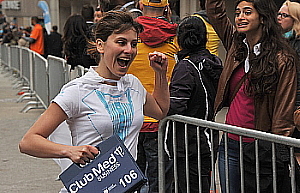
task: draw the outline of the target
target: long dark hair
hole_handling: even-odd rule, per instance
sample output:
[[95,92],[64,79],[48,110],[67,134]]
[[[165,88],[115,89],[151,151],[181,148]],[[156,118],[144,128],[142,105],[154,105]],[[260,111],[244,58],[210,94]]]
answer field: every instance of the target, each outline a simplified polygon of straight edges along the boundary
[[199,52],[199,50],[201,50],[206,49],[207,35],[206,27],[203,21],[199,17],[195,16],[188,16],[182,20],[177,29],[177,35],[178,43],[182,50],[178,52],[178,59],[180,60],[187,56],[188,55]]
[[62,39],[64,44],[63,48],[66,56],[69,57],[75,56],[79,54],[83,54],[83,50],[88,40],[87,36],[88,32],[88,28],[84,19],[81,15],[75,14],[69,17],[66,22],[63,29],[63,35]]
[[[262,19],[262,36],[259,42],[261,43],[261,52],[258,56],[251,59],[250,62],[250,69],[248,75],[249,84],[247,85],[247,89],[248,93],[253,95],[258,98],[267,94],[274,92],[278,83],[279,79],[278,64],[279,66],[278,55],[285,55],[284,59],[287,64],[294,64],[294,58],[293,51],[285,40],[282,35],[282,29],[277,20],[277,8],[273,0],[237,0],[235,4],[235,8],[240,2],[244,1],[252,3],[252,4],[259,14]],[[243,61],[247,56],[247,50],[246,46],[243,42],[246,36],[242,33],[235,33],[235,40],[237,43],[237,52],[234,58],[238,61]],[[291,68],[294,66],[291,65],[287,68]]]

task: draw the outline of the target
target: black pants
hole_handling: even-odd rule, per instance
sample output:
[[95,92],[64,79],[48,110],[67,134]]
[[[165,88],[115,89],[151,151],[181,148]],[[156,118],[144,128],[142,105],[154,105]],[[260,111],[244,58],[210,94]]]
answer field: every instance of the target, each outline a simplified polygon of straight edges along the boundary
[[[208,156],[201,156],[201,185],[202,190],[201,193],[209,193],[210,191],[211,179],[211,162],[210,155],[206,155]],[[199,189],[199,183],[198,164],[198,160],[197,156],[190,156],[189,159],[189,184],[190,192],[200,192]],[[178,165],[177,163],[178,178],[179,188],[181,193],[186,193],[187,191],[186,178],[186,172],[185,165],[186,162],[184,157],[178,157],[177,159]]]

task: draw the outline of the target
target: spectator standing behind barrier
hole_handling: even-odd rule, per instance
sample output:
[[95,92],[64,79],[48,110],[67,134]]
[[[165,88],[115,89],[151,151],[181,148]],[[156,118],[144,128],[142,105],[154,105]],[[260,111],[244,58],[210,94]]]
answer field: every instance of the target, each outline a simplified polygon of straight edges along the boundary
[[177,4],[177,0],[169,0],[169,5],[171,13],[171,21],[172,23],[176,23],[179,24],[181,20],[178,14],[177,15],[175,8],[176,10]]
[[[278,21],[281,25],[283,29],[284,33],[284,37],[287,38],[288,41],[293,48],[294,48],[298,55],[299,60],[300,58],[300,3],[296,2],[287,1],[282,4],[282,5],[278,13]],[[292,137],[299,138],[300,138],[300,133],[298,129],[300,129],[300,117],[299,118],[297,117],[300,116],[300,110],[298,108],[295,113],[295,122],[297,129],[295,129],[293,134]],[[300,107],[300,70],[298,69],[297,76],[297,83],[298,87],[297,89],[296,108]],[[300,165],[300,150],[299,148],[295,148],[295,154],[298,162]],[[300,68],[300,64],[298,64],[298,68],[299,68]]]
[[[88,33],[87,35],[88,41],[91,40],[93,40],[93,34],[92,36],[94,24],[94,10],[92,6],[90,5],[84,5],[82,8],[81,13],[86,23],[88,29]],[[88,47],[86,46],[83,53],[83,62],[82,66],[86,68],[88,68],[91,66],[97,66],[96,60],[92,58],[87,52]]]
[[[174,56],[179,50],[177,43],[175,43],[177,24],[172,24],[165,18],[170,17],[164,14],[168,13],[168,0],[154,1],[156,0],[141,0],[140,9],[142,10],[144,15],[137,18],[136,21],[144,26],[144,31],[139,36],[138,49],[138,53],[128,73],[132,74],[138,77],[148,92],[152,93],[154,88],[155,75],[147,63],[144,62],[147,61],[149,51],[150,52],[157,51],[164,53],[168,56],[169,65],[167,73],[168,79],[170,79],[173,68],[176,62]],[[149,187],[149,192],[153,193],[158,192],[158,121],[149,117],[145,117],[139,138],[138,157],[137,162],[141,169],[145,172],[148,179]],[[171,164],[168,164],[168,158],[165,158],[166,164],[166,190],[171,191],[172,178],[167,176],[172,176]]]
[[2,44],[14,45],[14,42],[13,44],[14,37],[12,31],[10,29],[8,30],[5,29],[3,35]]
[[27,27],[22,30],[22,34],[23,33],[21,37],[18,41],[18,45],[21,46],[28,47],[29,49],[29,42],[24,39],[26,37],[30,37],[31,31],[31,27],[29,26]]
[[[168,84],[166,76],[168,61],[166,56],[160,52],[149,53],[148,59],[156,75],[156,83],[155,88],[152,94],[146,91],[144,87],[136,77],[126,73],[137,53],[137,48],[138,34],[142,30],[142,26],[135,22],[129,14],[124,12],[108,12],[99,22],[95,31],[96,41],[94,46],[91,52],[96,52],[101,55],[101,59],[97,67],[91,67],[89,71],[85,75],[66,84],[58,95],[54,99],[48,108],[24,136],[19,145],[21,152],[34,156],[44,158],[68,158],[76,163],[83,164],[88,163],[98,154],[98,150],[94,146],[105,140],[114,134],[118,134],[125,144],[134,158],[136,160],[138,135],[143,122],[143,115],[147,115],[157,119],[161,119],[165,117],[169,108],[169,95]],[[66,119],[73,137],[72,141],[74,146],[62,145],[51,142],[46,138]]]
[[[177,55],[179,61],[176,64],[173,71],[170,86],[170,107],[168,115],[178,114],[210,121],[214,121],[214,104],[219,78],[222,71],[222,64],[221,59],[210,53],[206,47],[207,37],[206,26],[200,17],[190,16],[183,19],[178,28],[177,33],[178,43],[181,49]],[[189,186],[190,192],[195,192],[210,193],[212,163],[211,162],[211,148],[210,130],[206,128],[198,128],[192,125],[188,125],[188,141],[185,143],[185,125],[182,123],[176,123],[177,160],[178,181],[180,192],[184,193],[187,192],[186,161],[186,155],[185,144],[188,143]],[[173,154],[173,142],[172,144],[173,129],[168,128],[168,147],[170,153]],[[199,188],[198,162],[201,163],[201,180],[202,192]],[[200,147],[197,147],[197,129],[200,129]],[[218,131],[215,131],[215,144],[214,148],[218,146]],[[201,160],[198,160],[198,148],[200,148],[201,156]]]
[[58,34],[58,28],[56,25],[52,27],[52,30],[50,34],[48,35],[47,40],[47,54],[50,55],[56,56],[58,57],[62,57],[62,51],[63,47],[62,36],[59,32]]
[[[235,5],[235,25],[232,24],[226,15],[225,0],[207,0],[206,8],[209,20],[222,41],[227,53],[223,71],[221,75],[215,102],[215,112],[219,111],[223,106],[229,106],[228,112],[226,116],[226,124],[288,136],[292,133],[294,128],[293,115],[295,105],[297,80],[296,79],[296,57],[293,50],[284,39],[277,21],[277,9],[275,3],[271,0],[267,1],[263,0],[238,0]],[[229,193],[241,192],[239,164],[239,136],[234,134],[228,133]],[[272,178],[271,144],[259,139],[260,193],[273,192]],[[256,192],[256,181],[254,147],[254,138],[243,137],[244,171],[244,191],[251,193]],[[288,163],[289,163],[288,152],[285,146],[276,145],[277,175],[277,192],[291,192]],[[219,152],[219,164],[220,178],[222,193],[226,193],[225,172],[225,146],[223,137],[220,145]],[[265,149],[264,155],[261,155]]]
[[218,52],[219,44],[220,40],[217,34],[213,28],[211,24],[208,19],[206,12],[206,5],[205,7],[206,0],[199,0],[200,5],[201,9],[201,10],[195,13],[194,12],[194,16],[196,16],[202,19],[206,26],[207,34],[207,41],[206,48],[213,54],[218,56]]
[[86,23],[84,19],[81,15],[76,14],[69,16],[69,17],[66,22],[63,31],[63,38],[62,36],[63,44],[63,48],[64,56],[68,64],[71,65],[71,69],[74,70],[75,66],[79,65],[84,66],[83,63],[84,63],[83,58],[83,54],[86,48],[88,40],[88,29]]
[[39,24],[39,20],[38,17],[35,16],[31,18],[31,22],[33,26],[30,37],[24,37],[30,44],[29,48],[34,51],[40,54],[40,55],[44,55],[44,33],[43,28],[41,24]]
[[94,25],[97,24],[97,23],[101,18],[103,16],[103,12],[99,4],[95,10],[94,15],[94,20],[93,21]]
[[81,14],[82,16],[85,20],[88,27],[88,28],[93,25],[94,21],[93,23],[94,19],[94,9],[91,5],[87,4],[88,5],[83,5],[82,9],[81,10]]

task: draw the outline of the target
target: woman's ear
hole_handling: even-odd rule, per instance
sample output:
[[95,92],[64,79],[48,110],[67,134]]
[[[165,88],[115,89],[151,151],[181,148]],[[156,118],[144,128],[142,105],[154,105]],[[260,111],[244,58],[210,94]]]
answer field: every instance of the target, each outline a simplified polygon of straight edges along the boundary
[[104,53],[104,43],[101,39],[97,39],[96,42],[97,51],[100,53]]

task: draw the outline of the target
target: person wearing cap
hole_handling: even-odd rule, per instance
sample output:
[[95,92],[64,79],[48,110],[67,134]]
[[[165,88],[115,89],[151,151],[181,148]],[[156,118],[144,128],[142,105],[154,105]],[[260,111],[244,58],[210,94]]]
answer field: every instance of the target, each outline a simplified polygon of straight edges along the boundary
[[[179,51],[179,47],[175,39],[176,37],[177,24],[172,24],[169,19],[171,14],[168,0],[140,0],[139,7],[143,12],[143,16],[139,16],[136,21],[144,26],[144,31],[139,34],[138,49],[138,53],[130,68],[128,73],[133,74],[138,77],[148,92],[152,93],[154,86],[154,80],[155,76],[148,64],[146,62],[148,57],[148,53],[154,51],[158,51],[167,55],[168,59],[168,67],[167,76],[169,80],[174,66],[176,62],[173,55]],[[137,162],[140,167],[145,173],[148,179],[149,187],[149,192],[153,193],[158,192],[158,124],[159,126],[158,120],[156,120],[145,116],[144,121],[139,137]],[[172,164],[168,164],[168,157],[166,156],[165,160],[166,169],[165,173],[166,179],[166,192],[171,191],[172,177],[167,177],[172,175],[171,171]]]

